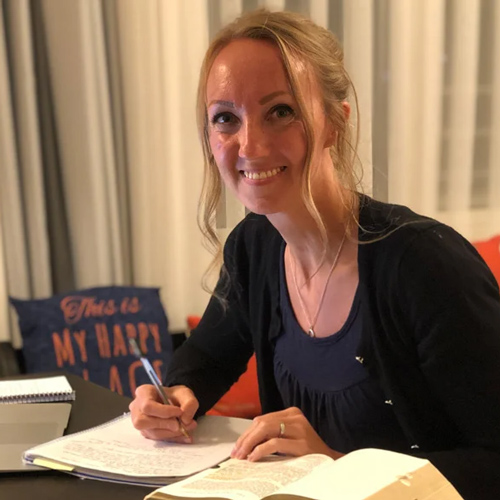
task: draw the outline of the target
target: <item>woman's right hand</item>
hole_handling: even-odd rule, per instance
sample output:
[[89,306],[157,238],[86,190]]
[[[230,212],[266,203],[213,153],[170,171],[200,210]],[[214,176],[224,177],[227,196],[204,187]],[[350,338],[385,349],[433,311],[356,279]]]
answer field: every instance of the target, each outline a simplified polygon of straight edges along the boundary
[[190,435],[197,425],[193,418],[200,404],[194,394],[188,387],[180,385],[163,389],[172,405],[163,405],[154,385],[141,385],[136,389],[135,398],[129,405],[133,425],[145,437],[149,439],[188,443],[192,443],[192,437],[187,438],[182,434],[179,424],[179,419]]

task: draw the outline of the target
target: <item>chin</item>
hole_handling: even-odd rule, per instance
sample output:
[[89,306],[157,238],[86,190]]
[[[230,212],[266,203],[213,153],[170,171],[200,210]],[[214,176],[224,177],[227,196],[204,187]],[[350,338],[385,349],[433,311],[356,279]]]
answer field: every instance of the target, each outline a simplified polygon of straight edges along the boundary
[[244,204],[246,209],[251,212],[260,215],[266,216],[275,214],[284,211],[275,204],[267,203],[247,203],[249,204]]

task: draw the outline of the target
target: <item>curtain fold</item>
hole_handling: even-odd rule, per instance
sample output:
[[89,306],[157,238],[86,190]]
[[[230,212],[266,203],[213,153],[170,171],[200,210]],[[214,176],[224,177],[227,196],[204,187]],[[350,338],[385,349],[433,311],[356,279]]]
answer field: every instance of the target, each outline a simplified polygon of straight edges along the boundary
[[[196,131],[195,106],[198,71],[209,40],[221,26],[243,12],[263,5],[272,10],[292,9],[309,15],[315,22],[332,30],[344,44],[346,64],[357,89],[361,116],[359,153],[364,169],[364,189],[392,202],[399,202],[456,226],[468,238],[492,236],[500,224],[500,3],[490,0],[69,0],[0,0],[0,261],[0,340],[12,339],[17,348],[20,344],[13,312],[8,306],[7,296],[36,297],[95,285],[126,284],[160,287],[172,330],[184,330],[187,314],[201,314],[209,298],[199,284],[211,257],[204,248],[195,218],[203,174],[202,154]],[[224,192],[217,215],[218,230],[223,240],[246,211],[230,193]],[[493,33],[485,38],[485,25]],[[372,167],[377,174],[372,182]]]
[[117,185],[114,177],[113,148],[110,131],[110,111],[109,94],[102,80],[107,77],[103,61],[104,51],[102,37],[96,34],[102,30],[102,18],[99,0],[67,2],[63,0],[43,0],[43,18],[46,29],[48,57],[50,62],[52,88],[55,96],[55,119],[59,143],[64,201],[68,217],[75,283],[78,288],[111,283],[123,284],[123,277],[117,217]]
[[167,3],[156,0],[146,2],[124,1],[117,3],[119,37],[121,50],[120,65],[122,72],[126,146],[130,195],[132,256],[132,265],[135,283],[141,285],[156,283],[162,286],[162,295],[173,329],[185,329],[186,315],[202,312],[209,297],[200,288],[201,277],[210,260],[209,253],[203,249],[196,221],[196,215],[203,174],[203,161],[197,136],[195,107],[198,72],[208,41],[208,14],[203,3],[195,0]]
[[325,28],[328,28],[329,10],[329,4],[328,0],[314,0],[310,3],[309,12],[310,18],[317,24]]
[[7,341],[15,341],[14,336],[10,337],[9,333],[11,330],[9,322],[10,315],[9,313],[8,298],[7,281],[3,248],[2,216],[2,208],[0,205],[0,333],[0,342]]
[[421,68],[425,66],[425,73],[420,70],[420,87],[419,98],[421,109],[420,113],[421,119],[416,133],[421,139],[421,146],[417,161],[417,167],[418,174],[413,179],[419,183],[413,186],[413,192],[417,195],[412,197],[412,202],[419,205],[414,208],[428,214],[436,214],[439,204],[439,187],[441,166],[443,132],[442,107],[442,98],[444,90],[444,69],[443,60],[445,37],[445,0],[423,0],[422,4],[421,31],[421,39],[427,42],[420,45]]
[[[16,141],[16,132],[27,133],[24,127],[21,131],[21,126],[26,124],[21,119],[16,120],[14,113],[14,103],[20,98],[18,88],[14,88],[8,76],[12,71],[14,83],[19,76],[19,66],[13,64],[14,54],[18,56],[20,47],[18,42],[22,39],[19,23],[21,15],[14,4],[0,4],[1,21],[0,26],[0,101],[2,109],[0,116],[0,177],[2,181],[0,185],[0,215],[2,219],[1,226],[3,233],[2,241],[3,245],[3,268],[5,275],[5,283],[3,287],[7,294],[23,296],[31,293],[30,263],[26,233],[26,215],[23,203],[24,195],[21,184],[21,169],[20,158],[18,153],[19,147]],[[19,334],[15,327],[14,313],[10,311],[10,319],[4,317],[1,323],[10,325],[8,329],[0,332],[0,340],[12,338],[15,344],[19,346]],[[8,50],[15,52],[9,56]]]
[[447,174],[446,184],[447,189],[446,208],[453,210],[465,210],[471,208],[475,133],[476,123],[476,105],[479,52],[479,24],[480,4],[479,0],[456,0],[449,4],[451,8],[452,51],[450,65],[449,98],[449,126],[448,130],[446,162],[445,167]]
[[[358,155],[360,162],[358,169],[358,175],[362,180],[363,191],[367,194],[372,195],[373,179],[372,170],[373,166],[372,153],[372,108],[373,86],[373,5],[371,0],[351,0],[345,3],[343,20],[344,30],[344,41],[345,64],[356,90],[359,109],[357,111],[355,99],[351,99],[353,130],[359,129],[358,146]],[[359,124],[356,119],[358,111],[360,118]]]
[[412,96],[420,95],[418,88],[419,73],[421,65],[417,53],[417,45],[419,38],[419,9],[417,3],[411,0],[390,0],[389,5],[389,92],[388,113],[389,119],[388,142],[388,159],[389,199],[396,203],[411,204],[412,193],[418,148],[418,138],[416,134],[416,127],[421,103],[420,98],[412,100]]
[[[50,65],[47,48],[46,33],[46,28],[43,21],[43,4],[38,1],[31,1],[30,5],[32,37],[33,45],[33,66],[35,75],[36,93],[36,100],[38,107],[38,113],[37,121],[40,138],[40,143],[44,201],[46,210],[46,243],[49,248],[49,268],[52,292],[58,292],[70,290],[75,288],[73,257],[71,250],[70,231],[65,203],[62,181],[62,169],[55,115],[55,106],[57,101],[52,88]],[[35,298],[48,296],[41,293],[31,295]]]
[[[493,16],[495,28],[491,62],[492,60],[493,73],[491,89],[492,93],[491,114],[491,125],[489,155],[489,163],[488,176],[489,180],[488,187],[488,205],[500,211],[500,2],[496,1],[493,5]],[[500,219],[498,221],[499,226],[500,228]]]
[[28,264],[30,291],[37,296],[45,295],[51,292],[49,257],[46,228],[45,194],[43,188],[43,178],[38,120],[38,109],[36,98],[33,65],[32,38],[29,22],[30,16],[29,5],[26,0],[10,3],[10,24],[12,31],[10,51],[13,98],[15,112],[15,123],[18,166],[21,178],[20,184],[24,214],[25,231],[28,235],[26,253]]

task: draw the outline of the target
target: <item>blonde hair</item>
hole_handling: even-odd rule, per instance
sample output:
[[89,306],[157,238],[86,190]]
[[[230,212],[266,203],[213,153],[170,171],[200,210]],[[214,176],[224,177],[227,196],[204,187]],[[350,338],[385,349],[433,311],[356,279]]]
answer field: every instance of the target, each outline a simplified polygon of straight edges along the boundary
[[[325,115],[337,133],[335,142],[330,149],[330,154],[339,179],[348,192],[354,194],[359,183],[354,167],[357,159],[356,146],[352,144],[350,127],[343,105],[351,90],[357,105],[357,96],[343,63],[343,51],[335,35],[300,14],[289,12],[271,12],[265,9],[260,9],[241,16],[221,30],[212,41],[207,51],[201,68],[197,100],[197,122],[204,158],[204,179],[198,212],[198,223],[208,247],[215,256],[205,275],[203,285],[205,290],[212,292],[207,285],[207,277],[222,265],[222,246],[215,229],[216,210],[221,197],[222,182],[209,143],[206,92],[208,76],[216,57],[231,41],[244,38],[264,40],[274,43],[280,50],[289,83],[303,121],[307,144],[307,151],[303,174],[302,195],[306,207],[317,224],[326,247],[327,239],[325,224],[311,194],[310,168],[314,135],[314,122],[302,94],[293,62],[300,61],[313,70],[322,96]],[[349,200],[342,200],[352,217],[348,223],[358,223],[354,214],[355,195]]]

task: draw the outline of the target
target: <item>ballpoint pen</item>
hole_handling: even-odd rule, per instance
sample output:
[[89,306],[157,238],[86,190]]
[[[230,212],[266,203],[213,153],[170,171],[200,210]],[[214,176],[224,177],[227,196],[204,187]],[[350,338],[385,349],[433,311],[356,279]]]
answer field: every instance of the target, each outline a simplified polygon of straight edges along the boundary
[[[140,360],[146,372],[152,383],[155,387],[163,403],[167,405],[171,405],[171,403],[166,395],[164,390],[158,377],[153,367],[147,358],[145,357],[134,338],[129,338],[129,343],[135,356]],[[177,418],[181,432],[186,438],[190,438],[189,434],[181,422],[180,418]]]

